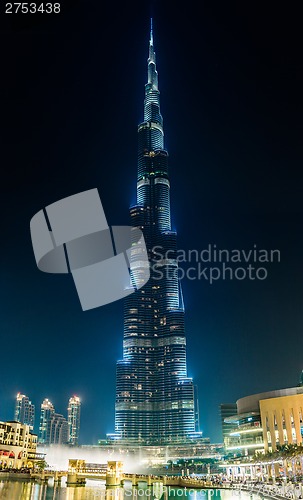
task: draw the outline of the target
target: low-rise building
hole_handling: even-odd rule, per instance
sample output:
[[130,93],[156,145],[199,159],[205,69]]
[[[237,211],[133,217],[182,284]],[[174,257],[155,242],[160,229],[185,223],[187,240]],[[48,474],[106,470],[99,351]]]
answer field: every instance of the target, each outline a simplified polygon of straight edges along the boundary
[[0,421],[0,469],[13,468],[19,469],[22,467],[33,467],[35,460],[44,459],[40,455],[36,453],[37,443],[37,435],[30,432],[30,426],[19,422],[13,421],[4,422]]

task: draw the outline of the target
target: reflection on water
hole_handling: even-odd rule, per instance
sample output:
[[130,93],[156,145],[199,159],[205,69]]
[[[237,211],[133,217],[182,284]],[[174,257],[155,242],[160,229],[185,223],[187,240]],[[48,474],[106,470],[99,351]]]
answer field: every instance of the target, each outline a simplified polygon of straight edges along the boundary
[[143,483],[134,488],[105,488],[105,484],[98,481],[88,481],[85,487],[66,487],[63,478],[62,485],[53,484],[51,481],[46,484],[38,483],[30,481],[8,481],[0,479],[0,499],[13,500],[160,500],[179,500],[260,500],[260,496],[244,492],[225,490],[197,490],[182,488],[168,487],[163,489],[163,485],[154,485],[152,488]]

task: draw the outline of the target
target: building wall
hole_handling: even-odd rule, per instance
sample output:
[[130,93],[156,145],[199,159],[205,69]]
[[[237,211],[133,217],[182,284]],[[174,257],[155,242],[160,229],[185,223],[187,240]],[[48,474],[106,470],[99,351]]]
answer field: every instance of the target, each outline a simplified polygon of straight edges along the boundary
[[225,447],[227,443],[226,441],[231,431],[231,425],[226,423],[223,421],[227,418],[237,414],[237,407],[236,403],[228,403],[226,404],[221,404],[219,408],[220,410],[221,427],[222,431],[222,436]]
[[302,444],[303,436],[303,394],[296,394],[287,396],[261,400],[260,405],[261,419],[262,423],[265,451],[275,451],[278,445],[293,444]]
[[28,465],[28,455],[36,454],[37,440],[37,436],[30,433],[30,427],[27,425],[12,421],[10,422],[0,422],[0,469],[7,468],[20,468]]
[[237,415],[233,417],[229,417],[225,420],[229,421],[230,430],[225,439],[225,448],[227,452],[231,452],[237,455],[253,455],[257,452],[263,452],[264,450],[263,435],[260,416],[258,412],[252,412],[247,414]]
[[49,444],[68,444],[68,423],[66,419],[60,414],[55,413],[52,417],[49,423]]
[[294,395],[299,394],[303,394],[303,387],[297,387],[289,388],[260,393],[248,396],[237,400],[237,408],[239,414],[249,412],[255,411],[259,412],[259,401],[262,400],[281,397]]

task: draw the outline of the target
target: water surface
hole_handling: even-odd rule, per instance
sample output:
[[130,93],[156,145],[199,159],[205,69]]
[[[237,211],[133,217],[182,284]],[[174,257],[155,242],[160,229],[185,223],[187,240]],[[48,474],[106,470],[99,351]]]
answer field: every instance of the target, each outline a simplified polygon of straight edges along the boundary
[[163,492],[163,485],[154,485],[154,487],[147,487],[145,483],[140,484],[137,488],[126,487],[122,488],[106,489],[103,482],[88,480],[85,486],[67,487],[63,477],[61,485],[54,484],[52,480],[45,484],[30,481],[14,480],[0,480],[0,499],[13,500],[120,500],[183,500],[261,500],[258,495],[240,491],[209,489],[210,490],[172,487],[166,487]]

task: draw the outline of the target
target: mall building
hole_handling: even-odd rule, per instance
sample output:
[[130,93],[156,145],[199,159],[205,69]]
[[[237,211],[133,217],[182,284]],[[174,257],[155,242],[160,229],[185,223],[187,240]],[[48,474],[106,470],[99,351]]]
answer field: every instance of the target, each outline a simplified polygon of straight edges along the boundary
[[[236,402],[237,408],[237,413],[224,419],[225,429],[224,443],[226,451],[231,453],[236,456],[243,456],[253,455],[257,452],[275,451],[278,446],[289,444],[302,444],[303,438],[303,386],[261,393],[245,397],[240,399]],[[229,432],[225,431],[228,425]]]

